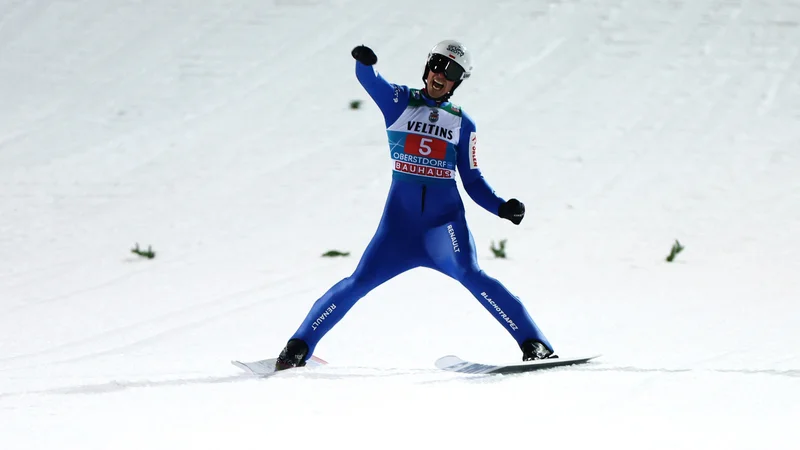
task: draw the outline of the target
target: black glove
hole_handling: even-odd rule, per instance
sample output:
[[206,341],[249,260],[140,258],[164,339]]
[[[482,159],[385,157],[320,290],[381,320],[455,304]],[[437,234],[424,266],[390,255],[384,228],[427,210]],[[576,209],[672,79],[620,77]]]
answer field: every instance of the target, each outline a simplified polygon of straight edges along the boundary
[[516,225],[519,225],[523,219],[525,214],[525,208],[523,203],[516,199],[513,198],[500,205],[498,215],[502,218],[509,220]]
[[374,65],[377,61],[377,57],[373,51],[373,50],[365,46],[361,45],[356,47],[352,50],[351,54],[353,58],[365,65],[370,66]]

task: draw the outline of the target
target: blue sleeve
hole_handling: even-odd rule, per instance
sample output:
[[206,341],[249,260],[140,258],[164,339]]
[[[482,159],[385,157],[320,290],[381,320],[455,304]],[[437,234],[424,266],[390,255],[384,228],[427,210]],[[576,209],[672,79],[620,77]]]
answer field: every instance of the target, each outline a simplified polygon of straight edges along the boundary
[[357,78],[361,84],[380,109],[384,116],[387,127],[396,121],[400,116],[407,106],[409,101],[409,90],[407,86],[400,86],[387,82],[377,71],[373,66],[368,66],[356,61],[356,66],[355,70]]
[[476,154],[477,150],[477,145],[476,128],[474,122],[462,111],[462,123],[459,143],[457,149],[457,165],[464,188],[469,196],[480,206],[494,215],[498,215],[500,205],[506,201],[497,196],[494,191],[482,175],[478,167]]

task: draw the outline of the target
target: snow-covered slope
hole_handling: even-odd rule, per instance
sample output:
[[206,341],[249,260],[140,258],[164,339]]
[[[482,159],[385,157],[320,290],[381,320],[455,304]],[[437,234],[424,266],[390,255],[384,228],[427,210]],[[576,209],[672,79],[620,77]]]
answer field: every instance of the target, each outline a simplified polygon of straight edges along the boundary
[[[359,448],[507,445],[572,449],[603,443],[620,448],[798,448],[800,441],[791,429],[800,415],[800,280],[800,5],[797,1],[651,0],[412,2],[401,5],[365,1],[31,1],[7,0],[0,7],[0,449],[212,448],[343,445]],[[521,298],[561,355],[604,354],[593,366],[508,377],[467,377],[437,372],[432,361],[446,353],[489,362],[517,361],[521,353],[507,334],[464,288],[437,273],[421,269],[407,273],[374,290],[318,345],[317,353],[332,363],[321,370],[284,373],[265,381],[245,378],[228,360],[275,357],[316,298],[354,269],[378,222],[391,176],[382,117],[354,77],[351,47],[366,43],[379,55],[378,70],[392,82],[419,87],[426,53],[437,40],[461,38],[475,54],[476,70],[452,98],[477,121],[482,171],[499,195],[525,201],[529,215],[518,228],[465,200],[482,267]],[[489,246],[508,238],[508,260],[492,259]],[[128,251],[137,243],[158,252],[154,260],[140,259]],[[671,265],[663,261],[676,238],[686,247]],[[330,249],[351,251],[349,258],[320,258]],[[351,100],[363,100],[363,108],[350,110]]]

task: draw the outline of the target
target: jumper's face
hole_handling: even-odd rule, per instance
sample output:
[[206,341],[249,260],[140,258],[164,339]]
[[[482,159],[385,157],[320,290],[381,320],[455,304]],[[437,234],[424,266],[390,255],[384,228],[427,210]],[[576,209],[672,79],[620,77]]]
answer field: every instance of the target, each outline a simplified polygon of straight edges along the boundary
[[429,71],[426,81],[427,92],[431,98],[439,98],[447,94],[453,87],[455,83],[454,81],[447,80],[444,73],[434,73],[433,71]]

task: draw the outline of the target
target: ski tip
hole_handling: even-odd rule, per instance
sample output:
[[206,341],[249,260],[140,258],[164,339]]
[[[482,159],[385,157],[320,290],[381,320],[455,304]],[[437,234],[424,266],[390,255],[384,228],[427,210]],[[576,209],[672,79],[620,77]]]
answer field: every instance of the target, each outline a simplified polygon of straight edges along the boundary
[[450,367],[458,364],[464,362],[461,358],[455,355],[447,355],[437,359],[435,362],[435,366],[441,369]]
[[238,368],[246,372],[256,374],[258,373],[252,369],[254,368],[249,367],[248,364],[241,361],[235,360],[231,360],[231,363]]
[[312,360],[322,365],[325,365],[329,363],[321,358],[312,355],[309,359],[310,360]]

